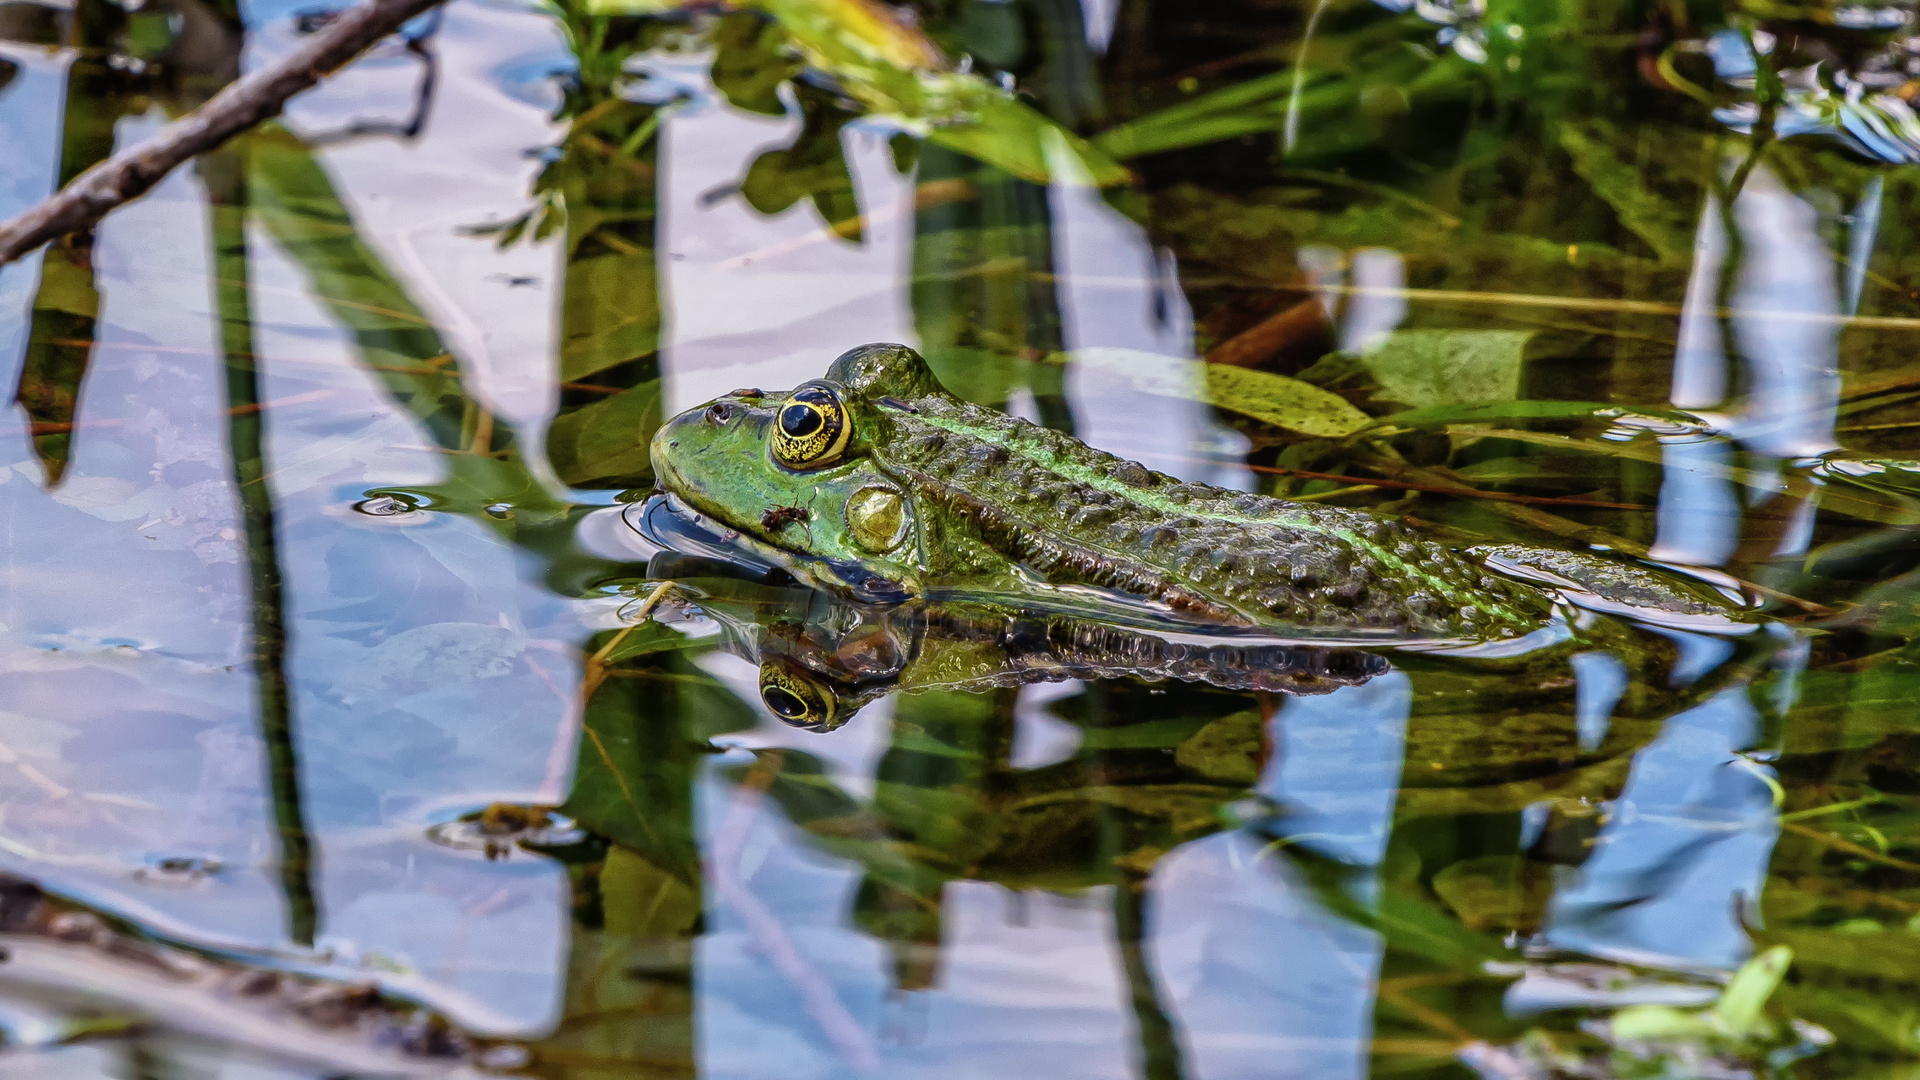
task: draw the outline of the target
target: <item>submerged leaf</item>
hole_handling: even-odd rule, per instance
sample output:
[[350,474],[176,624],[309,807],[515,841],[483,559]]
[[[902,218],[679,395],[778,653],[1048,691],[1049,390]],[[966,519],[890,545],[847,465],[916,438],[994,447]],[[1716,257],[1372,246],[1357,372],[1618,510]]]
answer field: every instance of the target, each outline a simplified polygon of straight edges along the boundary
[[548,432],[548,455],[558,476],[574,486],[592,486],[615,480],[624,481],[650,475],[649,436],[660,426],[661,385],[657,379],[556,417]]
[[562,382],[573,382],[658,350],[660,321],[654,254],[649,250],[629,254],[602,255],[573,261],[567,270],[563,322],[572,333],[561,346],[560,375]]
[[1213,721],[1180,743],[1175,752],[1176,763],[1183,769],[1215,782],[1250,786],[1258,780],[1266,749],[1265,724],[1257,710],[1245,710]]
[[1381,386],[1386,398],[1418,407],[1509,401],[1519,396],[1521,370],[1533,331],[1420,329],[1395,331],[1362,359]]
[[[1649,184],[1660,177],[1663,170],[1621,158],[1621,134],[1605,120],[1594,119],[1584,122],[1568,121],[1560,127],[1559,143],[1571,158],[1574,169],[1615,212],[1621,221],[1662,258],[1685,258],[1693,249],[1698,190],[1667,194],[1650,189]],[[1662,161],[1673,160],[1670,145],[1663,145]],[[1662,142],[1691,135],[1674,130]],[[1697,188],[1698,180],[1690,177],[1689,187]]]
[[791,146],[762,153],[753,161],[741,185],[741,194],[758,213],[769,215],[784,212],[802,199],[811,199],[824,222],[848,239],[860,239],[861,221],[855,187],[842,150],[841,130],[856,115],[840,107],[831,95],[810,87],[797,87],[804,123]]
[[735,108],[771,116],[784,116],[788,110],[777,93],[779,85],[796,75],[801,68],[788,37],[780,27],[754,12],[736,11],[722,17],[713,35],[716,53],[709,73],[714,85]]
[[1185,360],[1137,350],[1100,348],[1077,350],[1070,355],[1072,362],[1125,382],[1142,392],[1206,402],[1289,431],[1320,437],[1341,437],[1367,426],[1373,419],[1339,395],[1296,379],[1257,370]]
[[1758,1033],[1762,1011],[1767,1001],[1782,982],[1793,958],[1793,950],[1785,945],[1776,945],[1749,960],[1735,975],[1712,1010],[1729,1033],[1736,1038],[1746,1038]]
[[1213,404],[1288,430],[1321,437],[1337,437],[1350,434],[1369,423],[1372,419],[1342,397],[1304,382],[1273,373],[1208,363],[1206,373],[1208,395]]

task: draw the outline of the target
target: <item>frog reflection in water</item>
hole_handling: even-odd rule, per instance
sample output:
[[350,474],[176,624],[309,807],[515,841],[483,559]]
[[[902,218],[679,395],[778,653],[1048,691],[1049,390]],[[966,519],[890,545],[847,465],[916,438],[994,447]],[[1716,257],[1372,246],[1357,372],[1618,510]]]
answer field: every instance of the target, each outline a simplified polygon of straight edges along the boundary
[[863,706],[891,692],[941,690],[978,692],[1066,680],[1129,679],[1150,683],[1187,682],[1228,690],[1311,696],[1362,683],[1389,670],[1386,658],[1355,648],[1312,644],[1244,643],[1182,639],[1057,614],[976,603],[864,605],[841,602],[806,590],[776,590],[774,606],[746,603],[684,583],[679,598],[723,625],[731,651],[758,663],[760,696],[770,711],[792,726],[825,733],[843,725]]
[[919,355],[902,345],[868,345],[842,355],[823,377],[782,395],[742,389],[669,420],[650,447],[657,481],[680,509],[731,531],[734,542],[806,582],[852,600],[877,604],[941,595],[989,596],[1075,611],[1101,610],[1108,621],[1149,618],[1224,630],[1305,633],[1363,640],[1488,640],[1522,635],[1550,622],[1561,590],[1692,616],[1723,615],[1727,601],[1644,568],[1591,555],[1514,546],[1453,550],[1392,521],[1360,512],[1187,483],[1092,448],[1068,436],[961,400],[943,389]]
[[[1128,629],[1044,611],[975,602],[854,604],[818,591],[722,578],[723,566],[671,552],[651,565],[649,579],[676,578],[662,617],[697,616],[718,623],[723,648],[758,666],[761,699],[793,726],[832,732],[868,703],[897,691],[889,725],[894,742],[875,769],[882,794],[868,803],[838,789],[828,768],[799,745],[760,765],[768,792],[823,849],[868,866],[853,912],[856,923],[894,945],[903,989],[934,984],[944,883],[965,878],[1024,888],[1071,889],[1120,882],[1122,909],[1166,853],[1239,822],[1284,835],[1289,808],[1261,778],[1287,747],[1289,697],[1335,693],[1397,673],[1406,712],[1403,736],[1388,741],[1409,762],[1394,800],[1397,816],[1429,820],[1467,813],[1514,821],[1528,807],[1558,807],[1536,843],[1510,853],[1524,892],[1506,928],[1530,932],[1545,908],[1535,885],[1557,865],[1584,861],[1605,800],[1616,796],[1632,756],[1659,732],[1664,717],[1763,658],[1765,641],[1747,639],[1711,680],[1678,685],[1671,642],[1656,634],[1613,639],[1609,652],[1626,666],[1604,733],[1586,732],[1577,716],[1576,658],[1588,647],[1568,639],[1508,657],[1383,654],[1349,646],[1238,641]],[[1048,698],[1043,712],[1073,728],[1077,749],[1050,762],[1015,763],[1018,687],[1071,679],[1084,685]],[[1349,700],[1357,720],[1381,705]]]

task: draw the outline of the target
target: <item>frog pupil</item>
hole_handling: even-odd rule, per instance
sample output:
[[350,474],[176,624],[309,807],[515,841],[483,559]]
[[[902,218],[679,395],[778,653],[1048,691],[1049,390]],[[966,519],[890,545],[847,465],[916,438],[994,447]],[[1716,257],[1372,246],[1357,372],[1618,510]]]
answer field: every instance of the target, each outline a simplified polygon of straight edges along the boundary
[[780,413],[780,423],[782,431],[791,438],[803,438],[816,432],[824,425],[824,419],[818,409],[808,405],[796,403],[788,406]]
[[778,715],[790,719],[805,716],[808,707],[798,696],[781,687],[767,687],[763,694],[763,699],[769,708]]

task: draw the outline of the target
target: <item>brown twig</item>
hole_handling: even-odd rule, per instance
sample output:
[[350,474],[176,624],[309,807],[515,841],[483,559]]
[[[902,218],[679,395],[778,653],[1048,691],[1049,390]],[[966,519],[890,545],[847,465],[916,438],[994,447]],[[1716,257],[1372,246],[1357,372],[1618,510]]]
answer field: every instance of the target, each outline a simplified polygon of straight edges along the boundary
[[67,186],[30,209],[0,225],[0,265],[8,263],[58,237],[89,226],[119,206],[147,192],[181,163],[219,147],[234,136],[280,113],[288,100],[343,66],[408,21],[437,5],[443,0],[372,0],[348,10],[287,56],[230,84],[199,108],[161,129],[152,137],[84,172]]
[[1310,297],[1275,312],[1250,328],[1215,346],[1205,357],[1207,363],[1243,367],[1257,367],[1291,346],[1325,336],[1332,330],[1324,304],[1318,298]]

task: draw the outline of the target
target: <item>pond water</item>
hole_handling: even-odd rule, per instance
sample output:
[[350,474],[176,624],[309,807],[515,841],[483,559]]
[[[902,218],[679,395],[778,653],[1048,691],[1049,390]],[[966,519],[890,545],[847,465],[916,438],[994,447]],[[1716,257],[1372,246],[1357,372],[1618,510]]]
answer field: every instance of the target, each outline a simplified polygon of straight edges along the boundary
[[[1920,1061],[1920,287],[1920,118],[1912,5],[1312,0],[931,0],[908,9],[785,0],[753,6],[455,0],[101,224],[0,269],[0,713],[0,1076],[1144,1077],[1914,1076]],[[950,390],[1181,479],[1377,513],[1453,547],[1508,543],[1632,563],[1721,610],[1700,616],[1618,603],[1567,582],[1552,623],[1522,637],[1414,642],[1316,629],[1238,637],[993,596],[867,608],[809,588],[667,514],[647,450],[662,420],[739,387],[790,388],[869,341],[914,345]],[[0,0],[0,216],[12,216],[327,25],[328,6],[299,0]],[[781,721],[765,673],[852,665],[822,732]],[[896,101],[911,67],[948,105]]]

